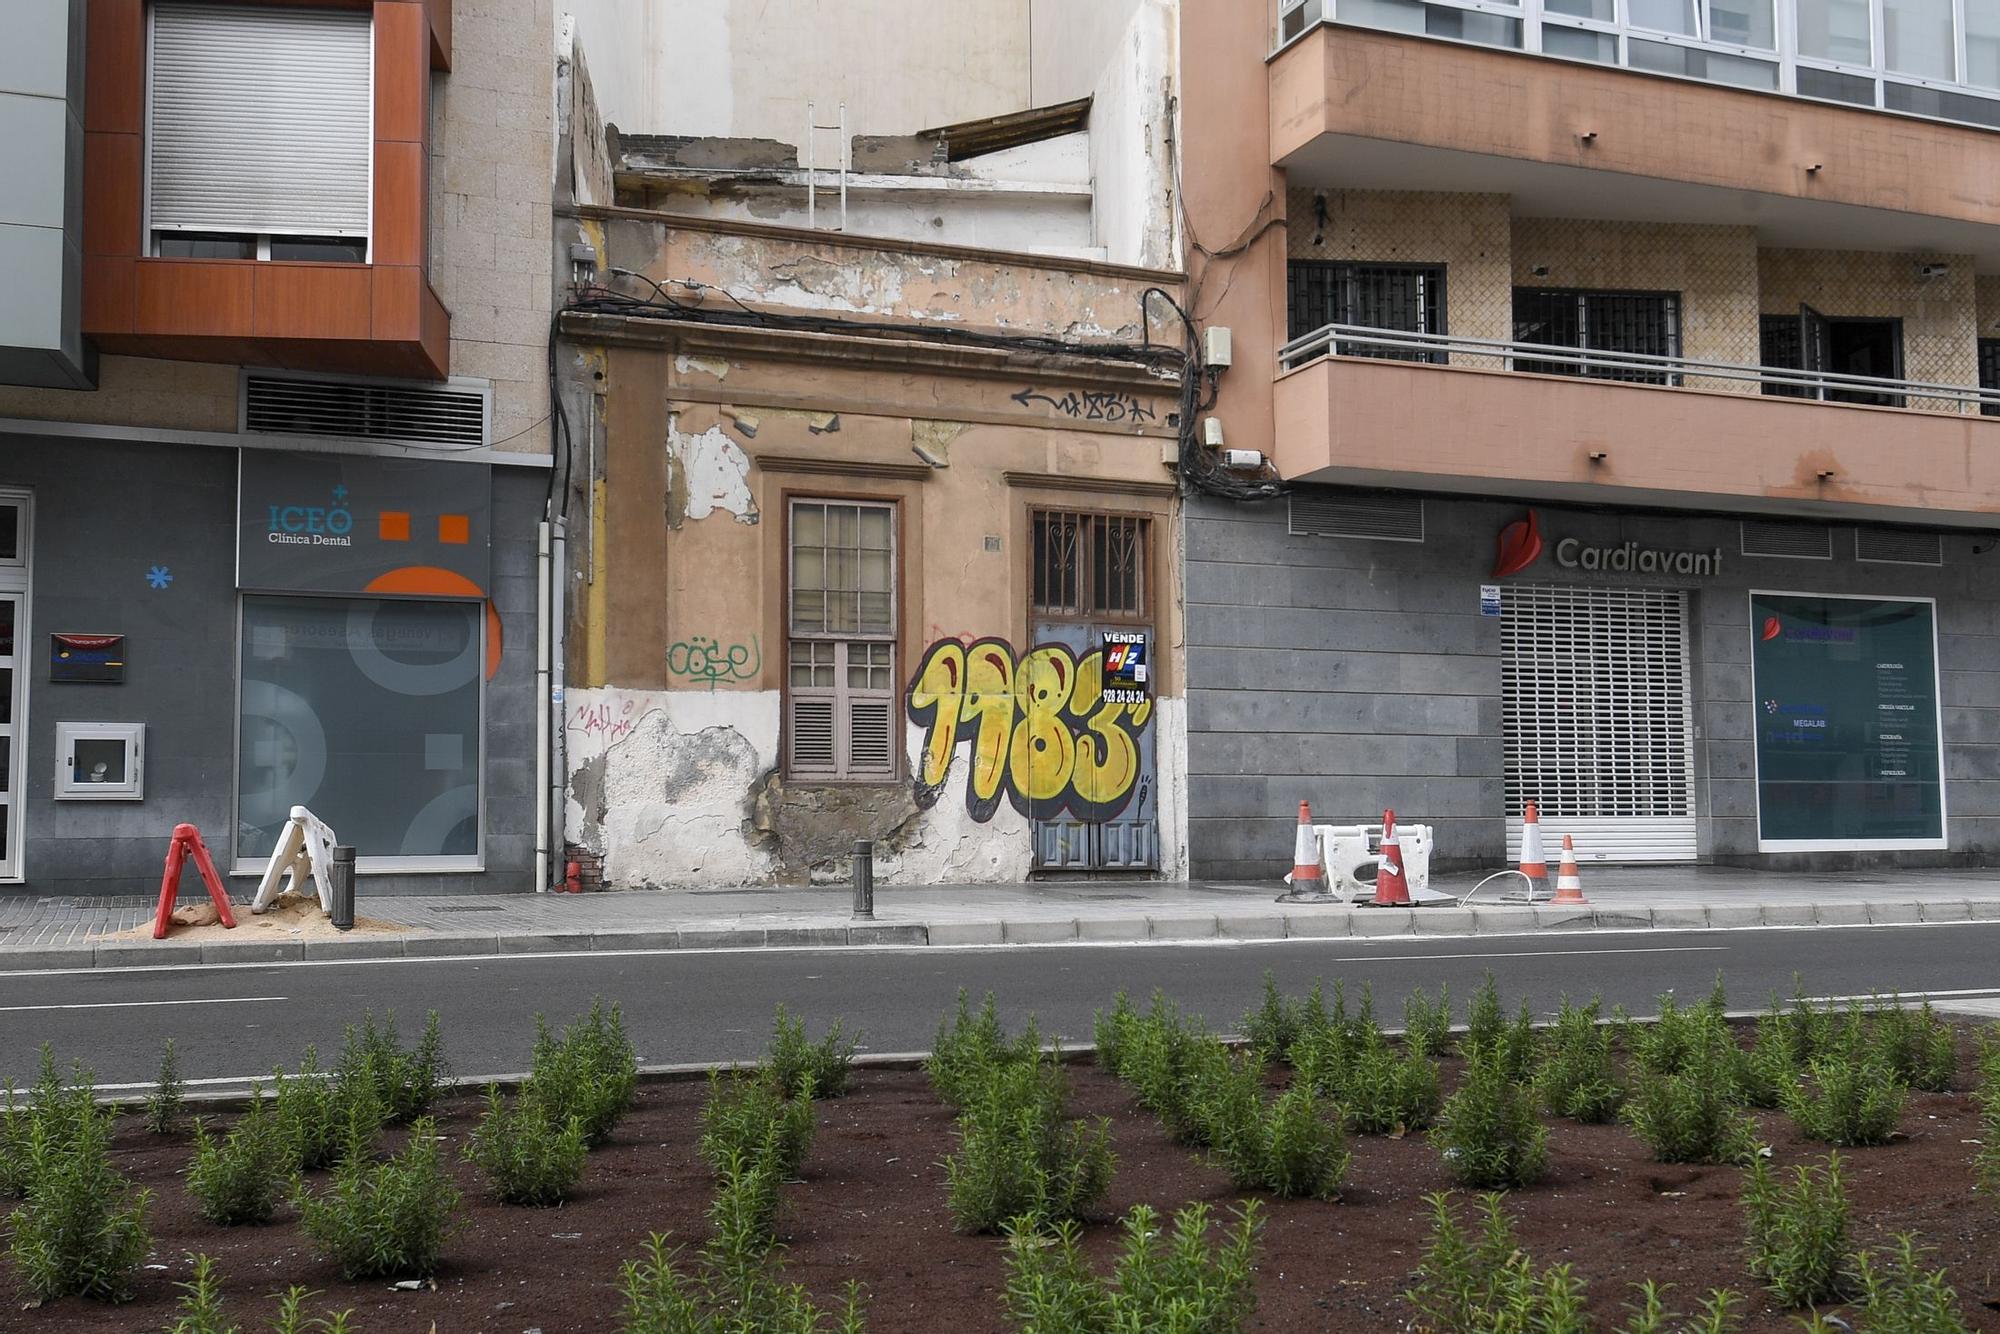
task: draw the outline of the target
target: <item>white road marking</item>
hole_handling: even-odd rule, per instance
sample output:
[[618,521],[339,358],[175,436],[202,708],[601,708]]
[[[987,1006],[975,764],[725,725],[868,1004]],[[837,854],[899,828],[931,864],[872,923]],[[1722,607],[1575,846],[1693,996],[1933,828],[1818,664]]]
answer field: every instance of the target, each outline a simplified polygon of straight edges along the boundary
[[1545,957],[1587,957],[1603,955],[1661,953],[1726,952],[1730,946],[1676,946],[1563,950],[1474,952],[1443,954],[1409,954],[1336,957],[1325,961],[1331,963],[1382,963],[1425,962],[1437,960]]
[[159,999],[109,1002],[0,1006],[0,1012],[83,1010],[109,1008],[149,1008],[154,1006],[284,1002],[290,998],[281,996]]

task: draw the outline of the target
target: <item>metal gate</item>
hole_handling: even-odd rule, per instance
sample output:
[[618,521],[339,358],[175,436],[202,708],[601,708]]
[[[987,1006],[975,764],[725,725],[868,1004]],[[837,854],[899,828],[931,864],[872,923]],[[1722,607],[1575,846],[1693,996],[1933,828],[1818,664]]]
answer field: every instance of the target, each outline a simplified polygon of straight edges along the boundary
[[1562,834],[1572,834],[1582,861],[1690,861],[1697,855],[1686,593],[1672,590],[1510,585],[1504,591],[1502,634],[1503,738],[1509,862],[1519,859],[1520,815],[1527,800],[1537,801],[1551,861]]
[[[1128,773],[1115,766],[1102,792],[1077,778],[1067,784],[1078,800],[1116,810],[1105,819],[1082,820],[1060,799],[1043,802],[1029,798],[1037,870],[1154,870],[1159,864],[1155,729],[1150,704],[1128,736],[1136,752],[1136,771]],[[1131,625],[1100,625],[1045,621],[1034,624],[1037,645],[1060,644],[1068,648],[1080,664],[1100,649],[1102,631],[1135,629]],[[1104,747],[1118,740],[1107,734],[1102,736],[1088,728],[1073,735],[1075,747]],[[1102,711],[1131,717],[1132,706],[1108,705]],[[1151,640],[1151,626],[1141,626],[1148,636]]]

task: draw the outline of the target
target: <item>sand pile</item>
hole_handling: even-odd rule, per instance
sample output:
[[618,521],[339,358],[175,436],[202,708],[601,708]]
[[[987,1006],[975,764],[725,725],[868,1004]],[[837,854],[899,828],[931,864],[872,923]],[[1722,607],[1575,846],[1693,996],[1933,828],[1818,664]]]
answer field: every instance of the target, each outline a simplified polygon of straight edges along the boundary
[[[356,915],[352,932],[335,930],[315,899],[286,891],[264,914],[252,914],[247,903],[231,903],[237,925],[234,931],[221,925],[215,905],[206,899],[184,903],[174,910],[168,939],[206,941],[268,938],[317,939],[365,934],[404,933],[412,929],[401,924]],[[114,940],[152,938],[151,917],[140,926],[101,937]]]

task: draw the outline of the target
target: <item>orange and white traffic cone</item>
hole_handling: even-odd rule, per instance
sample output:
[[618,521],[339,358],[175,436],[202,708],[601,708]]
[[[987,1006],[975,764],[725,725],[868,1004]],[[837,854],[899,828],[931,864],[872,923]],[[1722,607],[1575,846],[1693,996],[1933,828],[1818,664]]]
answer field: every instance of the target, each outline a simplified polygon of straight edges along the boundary
[[1529,899],[1533,898],[1536,888],[1545,886],[1549,873],[1542,841],[1537,802],[1530,800],[1524,806],[1519,872],[1529,880]]
[[1557,904],[1587,904],[1588,900],[1582,894],[1578,869],[1575,858],[1572,836],[1565,834],[1563,838],[1560,863],[1555,894],[1551,902]]
[[1321,865],[1321,855],[1316,831],[1313,825],[1308,801],[1301,800],[1299,808],[1299,820],[1295,844],[1295,863],[1286,897],[1301,898],[1321,897],[1326,894],[1326,884]]
[[1376,877],[1376,892],[1372,902],[1374,906],[1410,906],[1412,902],[1401,860],[1400,841],[1395,832],[1395,817],[1392,809],[1384,811],[1381,858]]

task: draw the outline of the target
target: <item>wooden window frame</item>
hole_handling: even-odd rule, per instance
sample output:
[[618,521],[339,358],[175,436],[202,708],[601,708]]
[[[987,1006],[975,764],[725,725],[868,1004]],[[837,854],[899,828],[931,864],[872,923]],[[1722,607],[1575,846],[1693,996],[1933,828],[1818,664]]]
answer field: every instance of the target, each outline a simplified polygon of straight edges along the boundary
[[[1154,625],[1154,515],[1147,512],[1072,507],[1037,503],[1028,506],[1027,523],[1029,550],[1026,597],[1030,625],[1037,621],[1055,620],[1091,623]],[[1079,520],[1079,551],[1087,549],[1087,533],[1107,521],[1138,525],[1138,548],[1133,566],[1138,590],[1136,611],[1104,610],[1093,605],[1092,565],[1088,559],[1080,559],[1077,578],[1078,594],[1074,608],[1036,601],[1037,566],[1043,553],[1036,534],[1042,521],[1055,516]]]
[[[898,782],[902,774],[899,719],[901,694],[899,668],[902,604],[902,543],[900,502],[893,498],[786,493],[784,500],[784,574],[782,611],[785,651],[782,678],[785,729],[784,766],[787,777],[811,782],[877,784]],[[795,514],[802,505],[885,511],[889,517],[888,633],[799,630],[792,621],[796,555]],[[884,709],[882,732],[885,764],[858,769],[855,761],[853,717],[856,706],[878,704]],[[800,761],[801,709],[822,702],[829,708],[830,760],[824,764]],[[801,687],[793,684],[793,654],[797,644],[830,645],[834,685]],[[849,683],[850,653],[856,645],[888,647],[887,687],[854,687]]]

